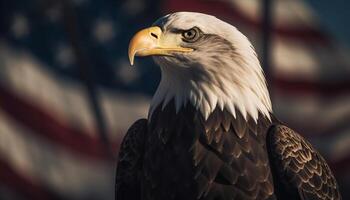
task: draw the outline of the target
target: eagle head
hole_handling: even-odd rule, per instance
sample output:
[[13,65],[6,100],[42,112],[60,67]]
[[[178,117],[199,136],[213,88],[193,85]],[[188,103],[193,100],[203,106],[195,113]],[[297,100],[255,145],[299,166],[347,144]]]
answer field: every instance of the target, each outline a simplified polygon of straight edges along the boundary
[[132,65],[136,56],[152,56],[161,69],[162,75],[160,83],[151,103],[150,116],[156,107],[160,106],[164,107],[170,102],[174,102],[177,111],[188,103],[192,104],[196,109],[200,111],[205,119],[217,108],[223,110],[225,109],[235,117],[238,111],[246,118],[250,117],[256,121],[260,113],[269,118],[271,110],[271,103],[263,72],[253,47],[247,38],[233,26],[213,16],[200,13],[186,12],[177,12],[163,17],[157,20],[152,27],[139,31],[132,39],[129,46],[129,58]]

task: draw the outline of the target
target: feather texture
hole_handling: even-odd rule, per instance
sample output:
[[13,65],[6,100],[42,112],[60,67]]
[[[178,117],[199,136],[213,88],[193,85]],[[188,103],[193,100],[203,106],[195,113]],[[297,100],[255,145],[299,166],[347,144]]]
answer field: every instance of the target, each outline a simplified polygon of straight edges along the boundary
[[277,125],[270,130],[268,139],[271,163],[275,173],[275,185],[277,188],[279,198],[287,200],[291,199],[310,200],[337,200],[341,199],[339,188],[333,175],[329,167],[323,157],[303,138],[298,134],[289,128],[283,125]]
[[[246,121],[240,112],[236,113],[236,118],[225,109],[216,108],[206,119],[193,105],[189,104],[177,111],[174,102],[170,101],[164,109],[160,106],[156,108],[149,123],[149,134],[147,139],[143,166],[144,174],[144,191],[149,199],[157,200],[170,198],[187,200],[194,199],[208,200],[221,199],[234,199],[255,200],[274,199],[273,190],[273,183],[264,141],[267,130],[271,122],[261,114],[257,122],[251,118]],[[260,133],[253,132],[260,129]]]
[[163,110],[161,104],[155,111],[151,121],[141,120],[135,123],[129,130],[122,144],[119,158],[117,176],[117,193],[118,200],[126,199],[131,200],[152,200],[175,199],[190,200],[194,199],[207,200],[223,200],[227,199],[252,200],[276,199],[281,200],[340,200],[339,188],[326,162],[312,146],[299,135],[273,118],[272,122],[261,114],[256,122],[253,118],[245,120],[240,112],[234,117],[226,110],[215,109],[206,120],[196,108],[189,104],[176,112],[175,103],[171,102]]

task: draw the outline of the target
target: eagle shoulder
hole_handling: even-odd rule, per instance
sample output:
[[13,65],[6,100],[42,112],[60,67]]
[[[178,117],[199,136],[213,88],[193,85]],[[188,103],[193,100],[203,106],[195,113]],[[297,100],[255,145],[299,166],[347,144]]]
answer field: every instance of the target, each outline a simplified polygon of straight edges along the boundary
[[270,160],[272,166],[275,185],[278,196],[283,199],[318,200],[337,200],[341,199],[339,188],[331,171],[324,158],[314,149],[310,143],[305,140],[302,136],[286,126],[282,125],[275,125],[270,128],[267,139],[267,144],[269,152]]
[[144,148],[144,143],[147,132],[147,119],[139,119],[129,128],[122,142],[119,153],[117,165],[116,177],[115,198],[118,200],[136,200],[141,199],[140,175],[142,168],[142,164]]

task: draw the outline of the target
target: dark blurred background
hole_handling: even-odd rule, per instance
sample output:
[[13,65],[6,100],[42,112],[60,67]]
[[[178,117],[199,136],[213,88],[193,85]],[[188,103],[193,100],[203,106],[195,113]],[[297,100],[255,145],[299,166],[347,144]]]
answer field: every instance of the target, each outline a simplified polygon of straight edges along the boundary
[[136,67],[130,67],[127,56],[128,41],[136,31],[149,26],[158,18],[170,12],[179,11],[198,11],[214,15],[234,25],[251,39],[259,54],[268,80],[276,115],[311,141],[327,159],[336,176],[345,199],[350,199],[350,30],[350,5],[349,1],[303,0],[109,0],[100,1],[86,0],[1,0],[0,9],[0,199],[33,199],[40,200],[63,199],[114,199],[114,187],[115,159],[122,138],[127,128],[138,118],[147,116],[149,102],[160,78],[160,72],[150,58],[136,59]]

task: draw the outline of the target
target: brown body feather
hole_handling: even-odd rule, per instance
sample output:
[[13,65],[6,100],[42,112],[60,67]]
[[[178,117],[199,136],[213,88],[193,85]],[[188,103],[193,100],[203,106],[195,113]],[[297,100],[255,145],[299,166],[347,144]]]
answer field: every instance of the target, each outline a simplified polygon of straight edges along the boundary
[[140,120],[133,125],[128,132],[122,145],[118,166],[116,196],[118,200],[162,200],[166,199],[183,200],[193,200],[197,199],[206,200],[253,200],[276,199],[286,200],[291,199],[301,199],[305,200],[318,199],[340,199],[336,182],[323,158],[302,138],[287,127],[279,125],[278,121],[271,122],[262,116],[256,121],[249,119],[244,119],[239,113],[236,118],[227,112],[216,109],[205,121],[200,113],[194,107],[187,105],[176,114],[174,104],[170,102],[163,111],[160,106],[153,114],[151,121]]

